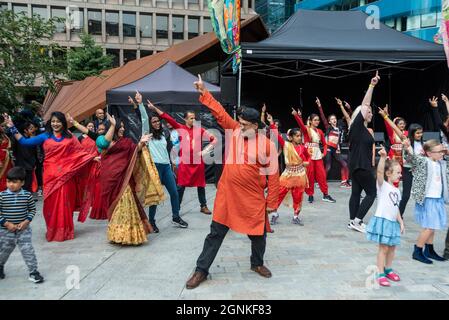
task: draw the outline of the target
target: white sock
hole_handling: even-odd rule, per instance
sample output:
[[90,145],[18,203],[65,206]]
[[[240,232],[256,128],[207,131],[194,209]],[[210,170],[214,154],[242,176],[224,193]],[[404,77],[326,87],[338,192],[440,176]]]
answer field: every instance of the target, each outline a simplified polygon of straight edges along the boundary
[[359,224],[360,225],[362,220],[358,218],[355,218],[354,220],[354,224]]

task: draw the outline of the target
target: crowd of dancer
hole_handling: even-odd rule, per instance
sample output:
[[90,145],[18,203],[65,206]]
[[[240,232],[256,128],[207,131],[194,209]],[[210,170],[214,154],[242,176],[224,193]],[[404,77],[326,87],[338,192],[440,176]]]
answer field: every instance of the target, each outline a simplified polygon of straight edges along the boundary
[[[223,129],[233,131],[227,138],[223,169],[217,188],[210,231],[206,238],[194,273],[185,286],[191,290],[206,279],[211,265],[229,229],[248,235],[251,241],[251,269],[264,277],[270,277],[271,273],[263,262],[267,236],[279,219],[278,208],[283,204],[293,209],[292,224],[304,227],[302,204],[304,192],[312,205],[315,201],[315,181],[323,194],[322,201],[333,203],[337,202],[329,193],[327,177],[332,165],[337,163],[340,168],[340,188],[351,189],[348,228],[363,233],[380,246],[376,261],[379,269],[378,283],[389,287],[389,281],[399,281],[400,277],[392,267],[395,251],[405,227],[402,218],[411,195],[415,201],[415,219],[422,227],[411,258],[426,264],[449,259],[449,232],[443,258],[434,251],[433,242],[435,231],[446,228],[445,203],[449,202],[448,175],[445,158],[448,153],[449,118],[441,119],[436,96],[429,100],[434,120],[441,132],[441,142],[436,140],[423,141],[423,127],[417,123],[407,126],[403,117],[389,118],[388,106],[377,111],[384,119],[390,146],[388,154],[383,146],[378,153],[380,158],[376,171],[376,148],[373,131],[369,126],[373,116],[371,100],[380,76],[376,73],[369,85],[361,105],[353,111],[348,102],[334,98],[343,117],[339,119],[334,113],[326,117],[320,98],[316,98],[317,114],[312,113],[304,123],[302,110],[293,108],[291,113],[299,127],[289,129],[284,136],[279,130],[280,123],[263,107],[262,112],[250,107],[239,108],[237,120],[233,119],[207,90],[200,77],[194,84],[200,94],[200,102],[207,107]],[[31,281],[38,283],[44,280],[37,270],[37,260],[31,242],[30,224],[35,214],[35,203],[41,189],[47,241],[63,241],[75,239],[73,215],[77,211],[79,223],[91,219],[108,220],[107,237],[110,242],[123,245],[139,245],[147,241],[149,233],[161,232],[156,224],[157,206],[166,200],[165,188],[170,199],[173,226],[188,228],[180,213],[185,187],[196,187],[201,211],[204,215],[212,215],[207,206],[204,156],[212,151],[219,139],[195,123],[195,111],[185,111],[182,124],[150,102],[145,107],[142,95],[137,91],[135,97],[127,97],[141,121],[139,141],[128,138],[127,120],[115,118],[101,109],[96,111],[94,120],[80,124],[68,114],[53,112],[44,126],[42,108],[35,114],[22,112],[12,118],[7,113],[1,117],[0,138],[0,279],[5,278],[4,265],[17,243],[29,269]],[[366,225],[363,220],[377,197],[376,213]],[[341,153],[344,139],[349,145],[349,158],[345,159]],[[443,93],[442,98],[449,113],[449,100]],[[78,138],[70,131],[72,127],[82,133]],[[321,121],[324,131],[319,128]]]

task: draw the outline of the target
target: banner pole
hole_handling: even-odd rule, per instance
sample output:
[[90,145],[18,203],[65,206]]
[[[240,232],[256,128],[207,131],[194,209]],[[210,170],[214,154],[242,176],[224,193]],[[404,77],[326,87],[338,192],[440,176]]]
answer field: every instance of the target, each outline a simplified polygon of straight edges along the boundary
[[239,71],[238,88],[238,100],[237,107],[240,108],[241,104],[241,86],[242,70],[242,59],[240,64],[239,67]]

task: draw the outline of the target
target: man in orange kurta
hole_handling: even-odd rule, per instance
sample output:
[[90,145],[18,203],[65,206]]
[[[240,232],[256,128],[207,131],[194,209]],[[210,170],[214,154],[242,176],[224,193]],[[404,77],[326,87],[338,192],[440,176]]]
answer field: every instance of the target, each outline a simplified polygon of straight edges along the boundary
[[[203,250],[197,261],[197,267],[195,272],[185,285],[188,290],[196,287],[207,278],[209,268],[215,258],[223,240],[229,229],[240,233],[247,234],[252,243],[251,269],[265,277],[271,277],[271,272],[262,264],[266,245],[266,232],[270,231],[267,214],[278,208],[279,184],[277,150],[274,144],[265,135],[257,133],[260,116],[259,112],[252,108],[245,108],[239,117],[239,121],[233,120],[221,105],[205,88],[201,78],[195,84],[197,90],[201,93],[200,102],[209,108],[220,126],[226,130],[231,130],[232,135],[226,135],[226,152],[223,172],[217,187],[213,218],[210,234],[206,237]],[[268,188],[268,194],[265,198],[265,188]]]

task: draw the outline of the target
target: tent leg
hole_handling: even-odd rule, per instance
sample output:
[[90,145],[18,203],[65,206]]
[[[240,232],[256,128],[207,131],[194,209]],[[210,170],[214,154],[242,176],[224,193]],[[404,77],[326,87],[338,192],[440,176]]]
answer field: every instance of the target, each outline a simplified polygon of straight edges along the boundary
[[239,66],[239,73],[238,82],[238,86],[237,91],[238,89],[237,95],[238,93],[237,100],[238,98],[237,104],[237,108],[240,108],[241,102],[241,88],[242,70],[242,61]]

